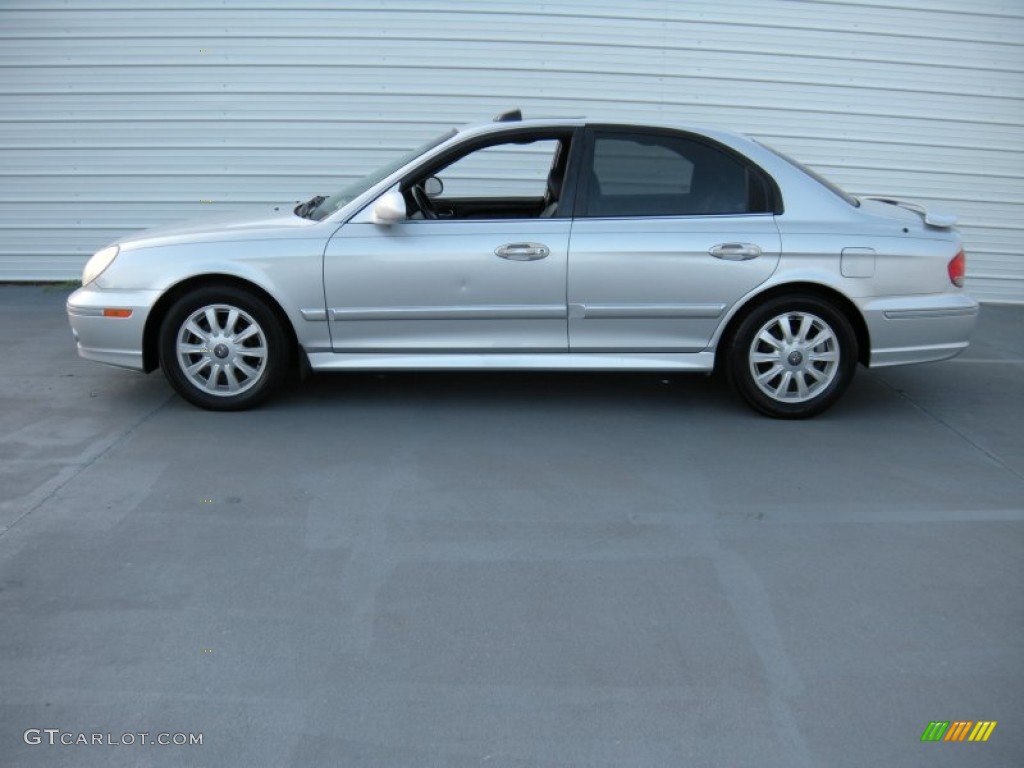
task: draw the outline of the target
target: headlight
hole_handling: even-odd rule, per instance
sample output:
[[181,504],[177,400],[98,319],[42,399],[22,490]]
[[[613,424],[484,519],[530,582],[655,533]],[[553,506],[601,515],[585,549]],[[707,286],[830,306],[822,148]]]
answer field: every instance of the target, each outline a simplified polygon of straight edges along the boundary
[[104,248],[93,255],[84,267],[82,275],[82,285],[85,286],[91,283],[105,271],[115,259],[119,252],[119,246],[114,245]]

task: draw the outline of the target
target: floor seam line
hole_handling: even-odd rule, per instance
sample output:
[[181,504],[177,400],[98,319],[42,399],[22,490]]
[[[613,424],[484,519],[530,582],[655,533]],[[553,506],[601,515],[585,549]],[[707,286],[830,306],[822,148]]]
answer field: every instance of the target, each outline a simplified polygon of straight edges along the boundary
[[70,476],[51,490],[48,494],[33,505],[15,519],[0,532],[0,540],[11,531],[25,519],[48,501],[67,485],[90,467],[157,414],[173,399],[173,395],[169,395],[166,399],[136,422],[111,440],[108,445],[87,461],[69,463],[67,467],[78,467]]
[[967,435],[913,399],[903,390],[892,384],[880,375],[878,379],[914,408],[969,444],[976,450],[1018,479],[1024,482],[1024,475],[1008,465],[1001,458],[977,443]]

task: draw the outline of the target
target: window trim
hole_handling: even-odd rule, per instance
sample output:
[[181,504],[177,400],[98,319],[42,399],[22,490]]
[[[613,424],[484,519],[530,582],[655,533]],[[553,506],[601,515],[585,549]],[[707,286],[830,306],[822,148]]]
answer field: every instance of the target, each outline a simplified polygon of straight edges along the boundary
[[[549,140],[559,140],[568,138],[570,142],[569,153],[558,209],[552,219],[571,219],[576,208],[576,196],[578,192],[579,168],[583,153],[584,138],[582,126],[547,126],[549,127],[514,128],[485,134],[453,145],[440,154],[416,166],[403,176],[398,186],[403,196],[415,182],[436,174],[453,163],[479,150],[508,143]],[[532,218],[503,218],[481,219],[441,219],[435,220],[450,222],[469,221],[478,223],[486,221],[515,222],[541,220]]]
[[[781,192],[773,176],[744,154],[728,146],[703,135],[684,130],[641,126],[627,126],[611,124],[587,124],[584,133],[583,150],[575,193],[574,218],[591,220],[610,219],[637,219],[694,218],[777,215],[783,214],[784,210]],[[627,138],[642,135],[684,139],[721,152],[734,159],[745,168],[758,174],[764,183],[767,199],[766,210],[754,212],[715,214],[692,214],[620,215],[588,216],[586,210],[594,161],[596,142],[599,135]]]

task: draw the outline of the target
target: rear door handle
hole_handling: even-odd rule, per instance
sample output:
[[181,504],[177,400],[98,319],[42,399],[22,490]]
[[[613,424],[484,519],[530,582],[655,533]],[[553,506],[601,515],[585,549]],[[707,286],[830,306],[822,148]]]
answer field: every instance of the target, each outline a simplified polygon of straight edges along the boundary
[[498,247],[495,251],[495,255],[505,259],[516,261],[531,261],[546,258],[550,253],[549,248],[543,244],[533,243],[512,243]]
[[709,248],[709,254],[719,259],[733,261],[740,261],[753,259],[760,255],[762,251],[758,245],[749,243],[730,242],[718,244]]

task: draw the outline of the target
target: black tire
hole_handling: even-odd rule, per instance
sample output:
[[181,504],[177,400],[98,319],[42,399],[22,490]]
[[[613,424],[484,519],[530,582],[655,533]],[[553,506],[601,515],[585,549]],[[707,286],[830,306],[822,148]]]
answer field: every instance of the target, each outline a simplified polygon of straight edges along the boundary
[[779,419],[802,419],[820,414],[836,403],[852,380],[858,359],[857,338],[847,317],[827,301],[811,294],[795,294],[771,299],[753,309],[740,322],[725,349],[726,373],[735,390],[753,408],[763,414]]
[[159,354],[161,367],[174,390],[188,402],[208,410],[225,411],[242,410],[255,406],[277,392],[289,374],[290,342],[275,314],[263,300],[240,288],[224,285],[211,285],[198,288],[183,296],[174,303],[164,318],[159,333]]

